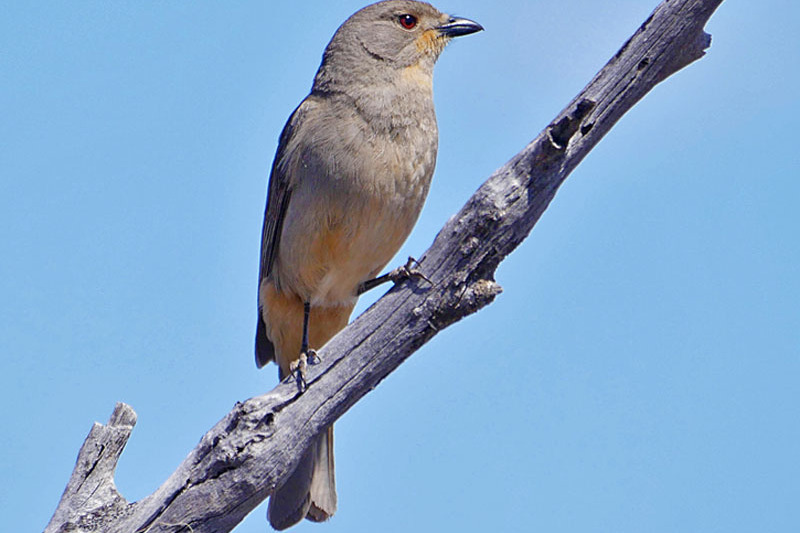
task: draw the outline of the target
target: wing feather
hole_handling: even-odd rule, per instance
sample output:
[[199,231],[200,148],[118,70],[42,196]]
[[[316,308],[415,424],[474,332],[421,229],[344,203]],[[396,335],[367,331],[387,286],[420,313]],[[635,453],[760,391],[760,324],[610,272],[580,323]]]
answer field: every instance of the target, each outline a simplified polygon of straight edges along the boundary
[[[296,131],[301,123],[310,106],[308,98],[295,109],[283,129],[280,138],[278,147],[271,171],[269,182],[262,234],[262,239],[259,274],[259,288],[264,280],[270,278],[275,259],[278,253],[278,246],[280,241],[283,223],[292,193],[290,170],[291,165],[286,164],[286,157]],[[275,358],[273,343],[267,337],[261,306],[259,301],[258,318],[255,347],[256,363],[259,368]]]

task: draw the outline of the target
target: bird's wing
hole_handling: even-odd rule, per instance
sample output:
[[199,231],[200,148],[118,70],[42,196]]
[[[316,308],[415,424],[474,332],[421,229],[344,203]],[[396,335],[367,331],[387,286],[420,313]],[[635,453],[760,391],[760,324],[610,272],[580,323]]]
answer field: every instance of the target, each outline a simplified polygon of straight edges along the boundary
[[[270,276],[277,253],[280,240],[283,222],[292,193],[291,166],[287,161],[292,140],[305,115],[311,107],[308,98],[297,107],[285,125],[281,134],[278,147],[271,171],[268,189],[267,200],[262,231],[262,238],[259,275],[259,288],[265,278]],[[262,314],[259,303],[259,309],[256,336],[256,361],[258,368],[274,359],[274,346],[267,336]]]
[[291,195],[291,178],[289,174],[292,166],[288,162],[287,152],[297,129],[308,109],[307,101],[303,101],[293,112],[283,129],[271,171],[262,234],[262,239],[259,282],[270,275],[278,249],[283,221]]

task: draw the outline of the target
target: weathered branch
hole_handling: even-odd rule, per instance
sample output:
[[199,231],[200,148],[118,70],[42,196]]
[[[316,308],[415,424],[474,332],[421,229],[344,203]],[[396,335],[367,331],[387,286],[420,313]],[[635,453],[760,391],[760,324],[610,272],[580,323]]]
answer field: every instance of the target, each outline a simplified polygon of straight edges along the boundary
[[324,363],[310,368],[307,391],[300,395],[294,385],[282,384],[267,394],[236,405],[232,411],[203,437],[198,445],[155,493],[136,503],[128,504],[116,490],[113,481],[115,465],[136,420],[131,408],[119,403],[107,426],[96,424],[85,441],[70,481],[46,532],[78,531],[137,532],[229,532],[286,477],[314,435],[333,422],[437,332],[490,303],[501,290],[493,278],[497,265],[525,239],[568,175],[626,111],[662,80],[701,57],[711,40],[702,29],[722,0],[665,0],[612,59],[534,141],[492,175],[444,227],[420,261],[422,270],[433,283],[412,279],[394,288],[319,351]]

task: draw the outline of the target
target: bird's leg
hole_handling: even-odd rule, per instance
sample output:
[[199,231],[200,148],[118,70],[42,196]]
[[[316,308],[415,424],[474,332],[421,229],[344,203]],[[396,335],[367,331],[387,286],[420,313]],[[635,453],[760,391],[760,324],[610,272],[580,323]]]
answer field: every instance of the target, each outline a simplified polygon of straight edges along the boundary
[[316,364],[320,361],[315,351],[309,348],[308,332],[309,328],[310,306],[310,302],[304,302],[304,313],[301,348],[298,360],[290,365],[291,372],[295,377],[300,392],[304,392],[307,387],[306,376],[307,364]]
[[310,308],[310,302],[304,302],[304,309],[303,328],[302,332],[301,355],[307,354],[308,349],[308,332],[309,328]]
[[357,295],[360,295],[382,284],[390,281],[396,284],[404,280],[414,277],[422,279],[433,285],[433,282],[424,275],[417,267],[421,266],[419,262],[413,257],[409,257],[405,265],[399,267],[386,274],[363,282],[358,286]]
[[317,364],[321,361],[315,350],[309,348],[309,342],[308,337],[309,331],[310,309],[310,302],[304,302],[304,317],[303,332],[301,348],[301,359],[304,355],[307,364],[313,365]]

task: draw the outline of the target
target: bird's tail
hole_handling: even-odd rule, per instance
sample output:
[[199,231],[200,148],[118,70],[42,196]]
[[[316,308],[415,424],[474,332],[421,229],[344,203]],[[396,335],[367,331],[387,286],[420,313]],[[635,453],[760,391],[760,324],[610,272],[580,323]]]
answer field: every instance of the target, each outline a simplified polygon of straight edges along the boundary
[[295,524],[304,518],[317,522],[325,521],[335,513],[337,505],[335,481],[333,445],[333,427],[331,426],[316,438],[304,454],[294,472],[271,496],[268,508],[268,519],[272,527],[278,530],[283,530]]

